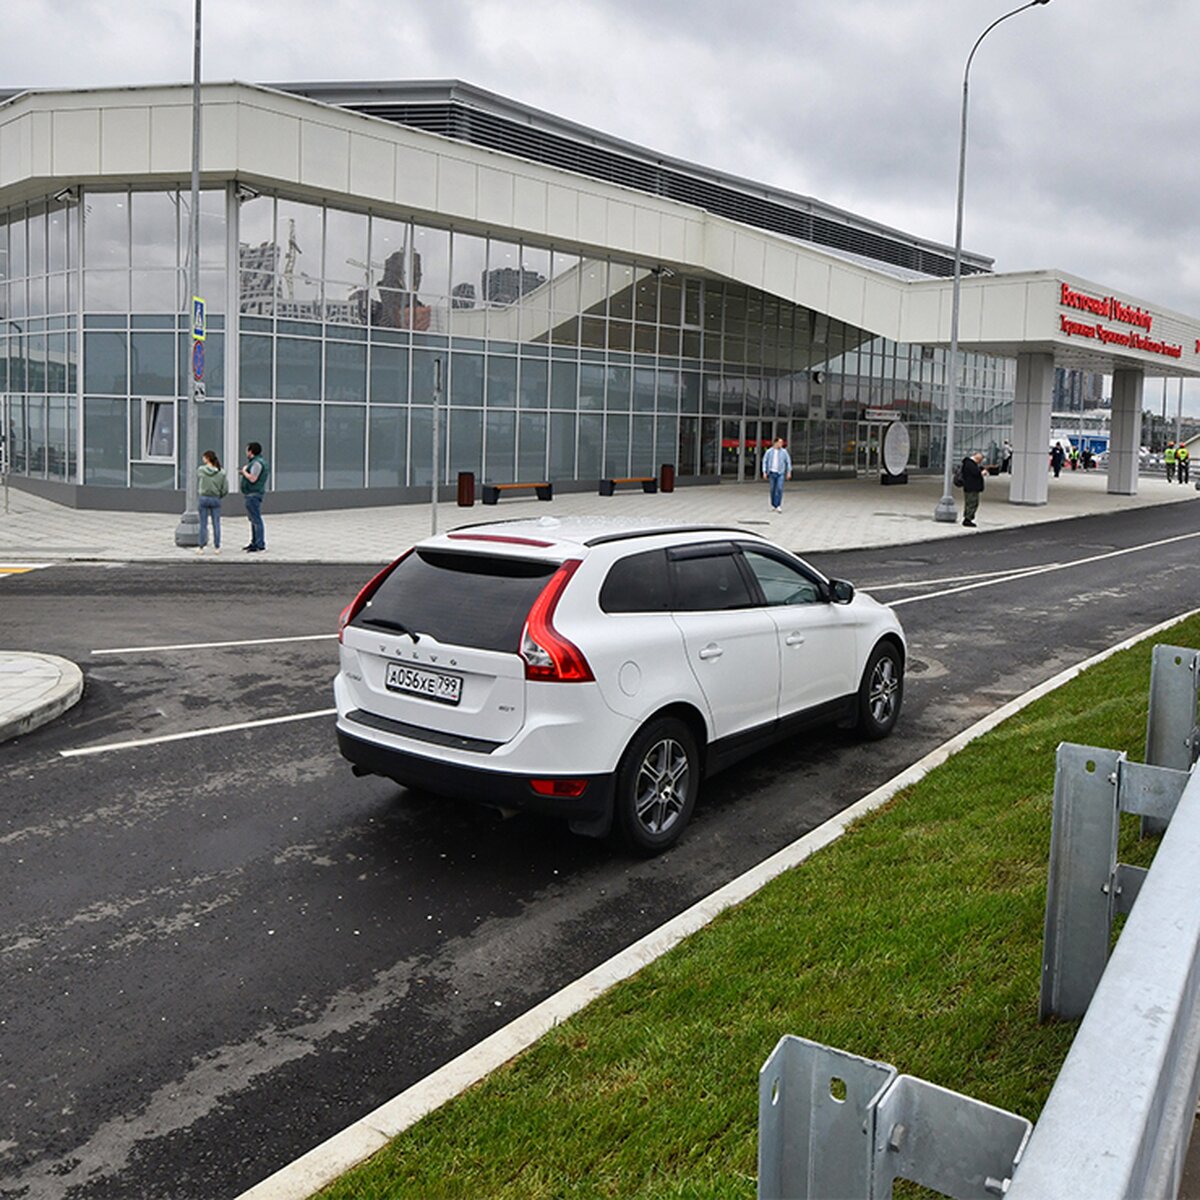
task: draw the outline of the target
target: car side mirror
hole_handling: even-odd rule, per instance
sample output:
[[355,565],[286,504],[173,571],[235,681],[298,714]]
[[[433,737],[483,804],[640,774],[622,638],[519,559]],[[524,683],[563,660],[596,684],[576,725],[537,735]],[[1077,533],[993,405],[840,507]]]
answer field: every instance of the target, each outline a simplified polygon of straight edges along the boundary
[[854,599],[855,590],[852,584],[843,580],[830,580],[830,596],[833,603],[848,604]]

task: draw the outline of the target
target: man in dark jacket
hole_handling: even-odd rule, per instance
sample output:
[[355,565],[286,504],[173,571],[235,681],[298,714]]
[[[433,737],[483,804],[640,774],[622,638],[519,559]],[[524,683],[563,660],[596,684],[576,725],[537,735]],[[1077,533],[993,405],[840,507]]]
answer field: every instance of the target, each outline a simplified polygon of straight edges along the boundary
[[961,466],[962,484],[964,495],[964,517],[962,525],[974,528],[976,524],[974,519],[985,484],[983,471],[981,465],[983,458],[982,453],[976,452],[964,458]]

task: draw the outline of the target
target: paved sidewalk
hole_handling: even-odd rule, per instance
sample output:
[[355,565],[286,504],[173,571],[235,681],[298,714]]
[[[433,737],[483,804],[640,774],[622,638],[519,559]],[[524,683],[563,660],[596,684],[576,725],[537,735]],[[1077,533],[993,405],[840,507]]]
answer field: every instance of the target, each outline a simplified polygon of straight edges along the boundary
[[[911,543],[946,537],[970,537],[988,531],[1138,507],[1195,501],[1200,495],[1193,487],[1167,483],[1162,477],[1142,478],[1136,497],[1108,495],[1106,474],[1097,470],[1050,480],[1050,502],[1037,508],[1008,503],[1009,476],[989,477],[975,530],[933,520],[932,513],[941,493],[941,478],[920,477],[903,486],[882,487],[876,479],[795,481],[787,485],[782,514],[771,513],[765,483],[682,487],[667,496],[625,491],[606,499],[591,492],[559,495],[549,503],[525,498],[506,499],[494,507],[457,508],[452,499],[438,506],[439,531],[466,524],[528,516],[635,515],[678,521],[742,525],[759,530],[799,553]],[[175,515],[73,510],[14,489],[10,490],[9,513],[0,512],[0,569],[6,561],[194,561],[199,565],[252,566],[260,561],[386,562],[432,529],[429,504],[278,514],[272,514],[270,495],[263,508],[268,550],[264,555],[242,553],[249,529],[243,516],[223,520],[224,548],[219,558],[209,548],[203,556],[174,546]]]

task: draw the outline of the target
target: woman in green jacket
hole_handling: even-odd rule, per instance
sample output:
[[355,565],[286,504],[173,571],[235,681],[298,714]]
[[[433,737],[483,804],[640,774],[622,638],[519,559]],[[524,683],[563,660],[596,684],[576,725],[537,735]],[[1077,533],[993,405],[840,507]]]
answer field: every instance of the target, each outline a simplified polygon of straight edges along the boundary
[[215,452],[209,450],[204,452],[202,464],[198,467],[199,483],[199,545],[196,554],[202,554],[207,541],[207,525],[211,517],[215,553],[220,554],[221,538],[221,526],[220,521],[221,501],[229,492],[225,473]]

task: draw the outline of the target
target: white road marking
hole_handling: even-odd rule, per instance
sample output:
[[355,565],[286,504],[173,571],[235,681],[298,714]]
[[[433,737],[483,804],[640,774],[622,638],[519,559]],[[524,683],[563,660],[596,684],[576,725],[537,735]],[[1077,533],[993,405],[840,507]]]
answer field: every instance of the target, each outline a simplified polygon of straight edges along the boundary
[[175,651],[220,648],[332,639],[337,637],[337,633],[322,633],[324,634],[213,642],[138,646],[118,648],[95,649],[90,653],[94,656],[131,654],[164,651]]
[[896,607],[1014,581],[1041,574],[1114,558],[1200,537],[1199,531],[1119,549],[1060,563],[1053,563],[1031,568],[1016,568],[1010,573],[1001,577],[985,578],[979,581],[940,591],[886,602],[888,607]]
[[60,756],[69,758],[95,755],[115,751],[144,747],[171,742],[215,735],[328,716],[336,714],[336,707],[308,712],[157,736],[114,743],[60,751]]
[[856,586],[861,590],[873,593],[878,591],[912,589],[979,580],[1007,577],[1030,570],[1043,565],[1062,565],[1060,564],[1038,564],[1034,566],[1017,567],[996,571],[968,573],[954,576],[925,580],[914,580],[891,583],[880,582],[872,584],[864,583]]
[[621,981],[627,979],[715,919],[717,915],[753,895],[777,876],[799,865],[817,851],[837,840],[855,820],[879,807],[991,729],[1100,662],[1199,614],[1196,608],[1154,626],[1067,669],[1006,704],[929,753],[888,782],[576,980],[363,1117],[240,1195],[239,1200],[305,1200],[377,1151],[424,1116],[447,1103],[523,1051]]

